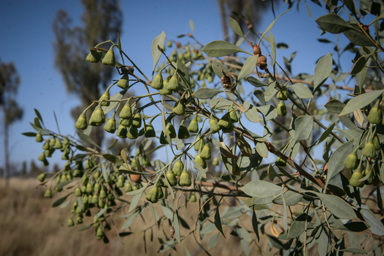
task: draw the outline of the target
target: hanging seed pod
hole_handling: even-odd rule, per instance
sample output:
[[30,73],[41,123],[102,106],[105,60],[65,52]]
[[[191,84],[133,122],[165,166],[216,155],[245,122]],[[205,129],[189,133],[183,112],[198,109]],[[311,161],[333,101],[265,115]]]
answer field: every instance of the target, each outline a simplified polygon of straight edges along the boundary
[[138,135],[138,130],[136,126],[131,126],[128,131],[127,135],[127,139],[128,138],[132,140],[134,140],[138,138],[139,134]]
[[202,149],[204,145],[204,143],[203,139],[200,139],[201,136],[199,135],[197,136],[196,137],[196,141],[197,141],[194,146],[194,150],[196,151],[200,151],[201,147]]
[[81,197],[82,195],[81,189],[78,187],[75,189],[75,196],[77,197]]
[[170,39],[167,44],[168,47],[172,47],[172,41]]
[[129,77],[127,73],[123,75],[116,84],[116,85],[120,87],[121,89],[126,90],[129,88]]
[[116,185],[116,187],[120,188],[124,187],[124,180],[123,179],[119,179]]
[[145,137],[147,138],[151,137],[155,137],[156,135],[155,131],[152,124],[150,123],[148,124],[146,124],[145,127]]
[[74,222],[72,218],[69,218],[67,224],[68,227],[70,227],[74,226]]
[[365,177],[369,177],[363,182],[366,183],[364,184],[371,185],[374,179],[374,173],[370,168],[370,166],[368,162],[367,163],[366,167],[363,173],[364,178]]
[[166,174],[166,176],[168,184],[172,187],[176,185],[177,185],[177,181],[175,173],[171,170],[168,170]]
[[52,198],[52,193],[51,189],[47,189],[44,195],[45,198]]
[[115,66],[116,62],[115,57],[113,50],[114,45],[113,45],[109,48],[108,52],[107,52],[102,60],[102,64],[106,65]]
[[142,166],[151,166],[150,162],[145,154],[144,156],[143,154],[141,161]]
[[97,230],[96,235],[96,239],[100,240],[103,236],[104,235],[103,231],[101,227],[98,227]]
[[89,121],[90,125],[95,126],[101,126],[105,121],[105,116],[100,104],[99,104],[93,112],[91,116]]
[[206,143],[203,147],[202,152],[201,150],[200,156],[202,159],[209,160],[211,159],[211,150],[209,144],[210,143]]
[[277,115],[282,116],[286,116],[287,112],[285,103],[283,103],[285,102],[281,100],[277,106],[276,112],[277,110]]
[[123,138],[127,138],[127,127],[121,124],[118,128],[116,134],[118,137]]
[[55,146],[54,144],[55,149],[61,149],[62,148],[62,144],[60,139],[58,137],[55,142]]
[[276,166],[282,167],[286,167],[286,161],[285,161],[279,157],[277,157],[276,160],[275,165],[276,163]]
[[140,113],[136,113],[134,117],[133,118],[132,125],[138,128],[140,128],[142,123],[141,117]]
[[121,118],[119,122],[122,126],[123,125],[127,127],[133,126],[132,125],[132,119],[127,119],[122,118],[122,120]]
[[88,183],[86,187],[86,191],[89,195],[90,194],[93,192],[93,187],[91,183]]
[[42,142],[43,140],[43,138],[40,131],[36,134],[35,139],[35,141],[38,142]]
[[43,144],[42,149],[45,150],[49,150],[50,149],[49,142],[47,141]]
[[371,136],[368,140],[368,141],[365,145],[362,151],[363,156],[369,157],[370,158],[374,158],[376,155],[376,150],[374,145],[372,141],[372,137]]
[[189,132],[187,128],[184,124],[184,120],[183,120],[180,125],[178,132],[178,138],[181,139],[188,139],[190,136]]
[[367,118],[368,122],[374,124],[381,124],[383,120],[382,115],[382,111],[379,105],[380,101],[381,100],[377,100],[375,104],[370,111]]
[[106,192],[103,186],[100,192],[99,198],[101,199],[105,199],[107,196]]
[[43,162],[44,161],[46,160],[45,152],[43,152],[39,155],[38,160]]
[[212,164],[213,166],[217,166],[219,163],[219,161],[217,157],[213,159]]
[[179,91],[180,90],[178,78],[177,73],[176,71],[175,73],[169,81],[169,83],[167,85],[167,89],[173,92]]
[[185,170],[184,169],[181,175],[180,174],[179,185],[182,186],[190,186],[191,184],[191,179],[189,173]]
[[156,186],[157,185],[153,186],[146,196],[146,199],[151,202],[154,203],[156,203],[158,200],[158,194],[157,196],[158,191],[156,187]]
[[184,165],[182,161],[179,158],[174,164],[172,171],[173,171],[173,172],[176,176],[180,176],[182,173],[184,169]]
[[163,89],[163,78],[161,72],[160,72],[158,73],[157,73],[152,82],[152,83],[149,85],[153,88],[157,90],[159,90]]
[[101,57],[100,53],[94,48],[90,48],[90,51],[86,58],[86,61],[93,63],[95,63],[99,62],[99,61]]
[[54,147],[55,143],[55,139],[53,138],[51,138],[49,142],[49,147],[50,149]]
[[131,191],[132,191],[132,187],[130,183],[128,181],[125,186],[125,192],[127,192],[127,193]]
[[197,116],[195,115],[193,119],[191,121],[188,127],[188,131],[193,133],[197,133],[199,129],[198,128]]
[[119,114],[119,117],[123,119],[130,119],[132,118],[132,114],[131,107],[129,102],[131,101],[128,99],[125,104],[121,110]]
[[363,175],[361,171],[361,166],[359,166],[353,173],[349,181],[349,183],[351,186],[358,187],[363,187],[364,184],[365,183],[359,180],[363,178]]
[[37,177],[38,181],[43,182],[44,182],[46,175],[45,173],[41,173],[43,174],[39,174]]
[[185,100],[186,99],[182,98],[177,102],[176,102],[174,107],[172,111],[175,115],[184,115],[185,113],[185,108],[184,103],[185,105]]
[[109,88],[107,88],[107,89],[102,95],[99,99],[99,104],[102,106],[109,106],[110,104],[109,100],[110,100]]
[[284,87],[282,87],[280,91],[277,93],[276,97],[279,99],[284,101],[288,99],[287,94],[287,89],[284,85]]
[[161,186],[159,185],[157,185],[157,198],[160,199],[164,198],[164,194]]
[[60,183],[63,183],[68,181],[67,177],[64,173],[63,175],[61,175]]
[[97,204],[99,200],[98,196],[96,195],[98,194],[94,194],[91,199],[91,203],[93,204]]
[[210,125],[210,130],[212,134],[217,133],[219,130],[220,132],[220,127],[218,121],[212,116],[211,115],[209,123]]
[[238,117],[236,113],[236,111],[230,111],[230,118],[232,123],[235,123],[239,121]]
[[165,136],[163,131],[162,130],[160,137],[160,144],[164,145],[169,144],[167,138]]
[[195,193],[192,193],[189,199],[190,203],[191,201],[192,203],[197,201]]
[[197,154],[195,158],[195,162],[204,169],[208,167],[207,166],[206,161],[202,158],[201,158],[200,154]]
[[344,162],[344,164],[347,169],[354,170],[358,167],[359,163],[359,160],[357,154],[357,147],[352,153],[348,155]]
[[227,113],[219,120],[219,125],[221,129],[230,129],[233,125],[231,120],[230,115],[231,114]]
[[373,138],[372,143],[373,143],[376,150],[379,150],[381,148],[380,143],[380,141],[378,135],[374,135]]
[[113,113],[113,114],[108,120],[104,126],[104,129],[105,131],[113,134],[116,130],[116,126],[115,113]]
[[76,220],[76,224],[82,224],[83,223],[82,216],[83,215],[77,215]]
[[170,136],[170,138],[176,138],[176,132],[174,126],[173,127],[172,123],[169,122],[166,127],[166,134]]

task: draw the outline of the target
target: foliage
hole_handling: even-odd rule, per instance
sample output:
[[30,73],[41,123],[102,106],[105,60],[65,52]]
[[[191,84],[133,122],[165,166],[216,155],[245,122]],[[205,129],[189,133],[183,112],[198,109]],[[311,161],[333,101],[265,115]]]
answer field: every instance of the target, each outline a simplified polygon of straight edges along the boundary
[[[282,254],[307,254],[314,249],[321,255],[334,255],[346,252],[363,254],[371,251],[380,256],[383,248],[384,225],[382,220],[383,206],[380,187],[384,179],[383,146],[384,135],[381,104],[383,91],[381,83],[371,84],[372,75],[383,71],[379,58],[383,50],[383,22],[380,15],[381,4],[361,1],[359,11],[352,0],[327,2],[326,8],[331,12],[315,20],[324,32],[345,35],[351,43],[343,48],[336,44],[335,53],[321,53],[313,75],[291,76],[290,63],[294,57],[285,58],[285,70],[276,60],[276,43],[272,34],[273,26],[284,13],[277,17],[260,36],[257,44],[249,41],[235,20],[229,20],[234,32],[247,41],[250,47],[242,48],[225,41],[213,41],[204,46],[194,39],[192,21],[189,36],[195,42],[183,45],[178,42],[170,55],[165,52],[165,32],[160,33],[152,42],[153,71],[151,81],[124,50],[119,38],[102,42],[93,47],[86,58],[88,62],[102,63],[118,70],[122,77],[115,81],[83,111],[76,123],[77,137],[60,135],[46,128],[38,111],[32,127],[37,131],[24,134],[44,143],[39,160],[48,165],[48,158],[53,152],[61,150],[66,163],[60,172],[38,175],[42,186],[48,186],[45,197],[52,197],[52,191],[65,193],[51,205],[64,208],[72,204],[69,226],[85,223],[79,231],[94,227],[96,238],[108,242],[114,228],[119,239],[137,233],[163,228],[163,236],[158,238],[160,245],[159,252],[183,250],[182,242],[191,235],[206,254],[216,245],[219,236],[230,239],[228,234],[238,237],[244,254],[249,255],[251,246],[258,243],[260,236],[266,235],[270,241],[270,250]],[[141,142],[117,155],[109,153],[112,146],[102,150],[90,137],[95,127],[103,126],[105,131],[127,140],[142,138]],[[348,49],[356,54],[351,74],[341,72],[340,56]],[[134,230],[130,227],[138,217],[149,211],[153,217],[142,230]],[[124,94],[134,86],[143,86],[148,94],[125,98]],[[191,207],[199,209],[192,227],[185,220]],[[355,88],[336,85],[348,79],[357,79]],[[312,103],[319,107],[322,94],[331,98],[325,105],[326,109],[316,109]],[[368,25],[362,24],[362,17],[372,14],[378,16]],[[155,158],[148,159],[149,147],[155,142]],[[118,86],[123,90],[111,96],[109,91],[112,86]],[[209,238],[208,249],[200,242],[209,234],[215,234]],[[284,139],[271,141],[272,134],[282,133]],[[120,217],[126,220],[117,228],[114,221]],[[349,95],[332,93],[348,89]],[[263,134],[257,134],[256,124],[263,129]],[[163,222],[170,224],[171,230],[164,229]],[[341,17],[343,13],[348,15],[349,22]],[[271,51],[271,58],[261,53]],[[86,112],[93,112],[88,120]],[[314,155],[320,148],[321,156]],[[237,204],[229,204],[232,198]],[[248,215],[252,219],[244,222]]]

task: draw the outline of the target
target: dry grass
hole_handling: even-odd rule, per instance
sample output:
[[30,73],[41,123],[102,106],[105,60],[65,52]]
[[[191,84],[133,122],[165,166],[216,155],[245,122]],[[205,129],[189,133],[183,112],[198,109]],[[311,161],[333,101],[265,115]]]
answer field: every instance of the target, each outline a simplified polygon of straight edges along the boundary
[[[94,237],[94,227],[82,232],[77,231],[81,226],[69,228],[66,225],[68,218],[71,217],[70,206],[66,208],[50,208],[53,202],[64,194],[55,195],[53,199],[47,199],[43,198],[44,189],[36,187],[38,183],[35,179],[31,180],[12,178],[10,184],[10,188],[5,191],[4,180],[0,180],[0,229],[0,255],[36,255],[40,256],[71,255],[145,255],[142,231],[122,238],[123,245],[119,241],[113,228],[107,234],[111,243],[105,245]],[[215,248],[208,251],[213,255],[240,255],[242,251],[238,238],[229,235],[230,229],[225,227],[226,240],[220,236]],[[206,255],[196,243],[192,235],[184,240],[182,245],[177,245],[173,255],[185,255],[184,246],[188,248],[189,252],[193,255]],[[158,238],[166,239],[162,229],[158,230],[155,225],[153,237],[153,242],[150,242],[150,231],[146,232],[147,247],[147,255],[156,255],[160,245]],[[139,216],[131,227],[131,231],[137,231],[156,223],[147,208],[143,213],[145,224]],[[179,213],[188,223],[190,227],[194,227],[193,221],[188,214],[195,219],[198,211],[197,204],[188,204],[188,211],[182,208]],[[207,249],[207,242],[216,231],[204,237],[202,243]],[[124,220],[116,216],[114,219],[119,229]],[[159,216],[164,215],[159,205],[155,205],[155,210]],[[91,217],[85,217],[83,225],[88,224],[92,221]],[[255,252],[260,252],[254,243],[249,250]],[[164,230],[169,231],[168,221],[163,222]],[[182,228],[181,235],[186,235],[189,231]],[[247,229],[252,230],[251,226]]]

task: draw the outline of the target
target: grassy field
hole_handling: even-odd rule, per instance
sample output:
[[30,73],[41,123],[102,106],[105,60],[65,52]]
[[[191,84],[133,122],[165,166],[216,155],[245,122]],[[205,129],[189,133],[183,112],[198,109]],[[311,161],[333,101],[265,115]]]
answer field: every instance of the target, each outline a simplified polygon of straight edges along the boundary
[[[107,233],[110,243],[105,245],[100,240],[96,240],[93,227],[81,232],[76,231],[82,226],[67,228],[67,221],[70,216],[70,205],[66,208],[51,208],[52,203],[65,194],[54,195],[54,199],[47,199],[43,198],[45,188],[37,187],[38,181],[34,179],[23,179],[13,178],[10,182],[10,188],[5,191],[4,180],[0,180],[0,255],[37,255],[42,256],[47,255],[51,256],[60,255],[145,255],[145,250],[142,231],[122,238],[123,244],[119,242],[114,228]],[[225,227],[224,232],[228,238],[219,237],[217,246],[209,252],[213,255],[240,255],[242,251],[238,238],[230,235],[230,229]],[[206,255],[196,243],[191,234],[181,245],[176,246],[177,251],[173,251],[172,255],[186,255],[183,245],[187,247],[191,255]],[[165,239],[163,232],[154,227],[153,242],[150,242],[150,232],[146,232],[146,245],[147,255],[163,255],[156,253],[160,247],[159,238]],[[146,226],[150,226],[155,222],[149,210],[144,210],[143,215],[145,222],[138,216],[130,231],[142,230]],[[189,226],[194,227],[194,221],[188,216],[188,212],[195,220],[198,209],[197,204],[189,204],[187,213],[185,209],[180,210],[180,214],[188,222]],[[261,249],[253,243],[250,247],[251,255],[262,255]],[[206,249],[208,240],[215,232],[205,236],[201,242]],[[116,216],[114,219],[119,229],[124,220]],[[164,215],[159,205],[155,205],[155,210],[159,216]],[[86,217],[83,225],[92,223],[91,217]],[[264,254],[268,252],[267,243],[263,243]],[[164,221],[164,230],[169,230],[168,222]],[[183,229],[181,235],[187,234],[189,230]],[[251,226],[247,229],[252,230]]]

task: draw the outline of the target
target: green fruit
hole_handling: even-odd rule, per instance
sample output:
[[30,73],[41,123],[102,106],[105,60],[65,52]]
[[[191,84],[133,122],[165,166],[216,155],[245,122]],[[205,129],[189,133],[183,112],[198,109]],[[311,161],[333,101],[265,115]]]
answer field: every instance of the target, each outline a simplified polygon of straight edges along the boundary
[[138,132],[138,130],[136,126],[131,126],[128,131],[127,135],[127,139],[128,138],[132,140],[137,139],[139,135]]
[[382,111],[379,105],[380,100],[377,100],[375,104],[370,111],[367,118],[368,122],[374,124],[378,124],[382,123],[383,120],[382,115]]
[[177,176],[180,176],[182,173],[184,169],[184,165],[182,161],[180,159],[178,160],[174,163],[173,169],[172,169],[174,174]]
[[99,198],[101,199],[105,199],[107,196],[106,192],[104,188],[102,188],[100,192]]
[[276,97],[279,99],[284,101],[287,100],[287,89],[286,87],[282,87],[280,91],[277,93]]
[[372,139],[370,139],[365,145],[362,151],[363,156],[365,156],[370,158],[374,158],[376,155],[376,150],[374,144],[372,143]]
[[212,165],[215,166],[219,165],[219,161],[217,157],[213,159]]
[[99,104],[93,112],[91,116],[89,121],[90,125],[95,126],[101,126],[105,121],[105,116],[100,104]]
[[222,116],[222,117],[219,121],[219,127],[222,129],[231,129],[231,127],[233,127],[232,121],[231,120],[230,115],[231,114],[227,113],[226,114]]
[[167,85],[167,89],[174,92],[179,91],[180,87],[179,88],[179,83],[178,78],[176,72],[169,81],[169,83]]
[[185,169],[180,176],[179,183],[180,186],[190,186],[191,184],[191,179],[189,174]]
[[130,183],[128,181],[125,186],[125,192],[129,192],[132,191],[132,187]]
[[286,116],[287,113],[286,106],[284,102],[284,101],[281,100],[277,106],[276,111],[277,111],[277,115],[282,116]]
[[173,127],[172,123],[169,122],[166,127],[166,134],[170,136],[170,138],[176,138],[176,132],[174,126]]
[[113,114],[108,120],[104,126],[104,129],[105,131],[113,134],[116,130],[116,125],[115,114]]
[[207,166],[206,161],[202,158],[201,157],[198,153],[195,158],[195,162],[204,169],[208,167]]
[[220,132],[220,127],[218,121],[216,120],[217,119],[211,116],[210,119],[209,123],[210,125],[210,130],[212,134],[213,132],[213,134],[218,132],[219,130]]
[[142,120],[140,113],[136,113],[133,118],[132,123],[132,125],[138,128],[140,128],[142,124],[141,118]]
[[97,204],[99,200],[98,196],[96,195],[98,194],[94,194],[91,199],[90,203],[95,204]]
[[200,154],[200,156],[202,159],[209,160],[211,159],[211,150],[208,142],[207,144],[205,144]]
[[168,41],[167,45],[168,47],[172,47],[172,41],[170,41],[172,40]]
[[146,196],[146,199],[151,202],[154,203],[156,203],[158,200],[158,191],[156,186],[153,186],[149,192]]
[[345,167],[348,169],[353,170],[357,168],[359,164],[359,160],[356,151],[355,151],[348,155],[344,162]]
[[98,240],[102,238],[104,234],[104,233],[101,227],[98,227],[96,233],[96,239],[98,239]]
[[167,181],[169,185],[173,187],[173,186],[177,185],[177,181],[175,173],[171,170],[168,170],[166,174]]
[[102,95],[99,99],[99,104],[102,106],[109,106],[110,104],[109,99],[110,101],[110,97],[109,90],[108,88]]
[[178,138],[181,139],[188,139],[190,136],[189,132],[187,128],[184,124],[184,120],[183,120],[180,125],[178,132]]
[[161,199],[164,198],[164,194],[162,189],[160,185],[158,183],[156,187],[157,187],[157,199]]
[[82,224],[83,222],[81,214],[79,217],[79,214],[76,218],[76,224]]
[[230,114],[230,118],[232,123],[235,123],[239,121],[238,117],[235,111],[231,111]]
[[359,180],[363,178],[363,175],[361,171],[361,166],[359,166],[354,172],[351,177],[349,181],[349,183],[351,186],[358,187],[362,187],[364,184],[364,182],[360,181]]
[[192,193],[189,200],[191,202],[196,202],[197,201],[196,196],[194,193]]
[[67,226],[70,227],[74,226],[74,222],[71,217],[69,220],[68,218]]
[[117,87],[118,86],[124,90],[127,90],[129,87],[129,78],[127,73],[125,74],[121,77],[117,83]]
[[44,182],[46,175],[47,174],[43,173],[37,176],[38,181],[43,182]]
[[116,133],[117,136],[121,138],[127,138],[127,127],[121,124],[118,128],[118,129]]
[[285,167],[286,166],[286,162],[282,159],[279,157],[276,158],[276,163],[275,161],[276,166],[283,167]]
[[154,129],[152,124],[146,124],[145,127],[145,137],[147,138],[151,137],[155,137],[156,135],[156,133]]
[[51,189],[47,189],[44,195],[45,198],[52,198],[52,193]]
[[116,62],[113,50],[114,45],[113,45],[109,48],[108,52],[107,52],[102,60],[102,64],[106,65],[115,66]]
[[157,73],[150,86],[155,89],[160,90],[163,88],[163,78],[161,73],[159,73],[161,72]]
[[160,144],[166,145],[164,144],[169,144],[166,137],[165,136],[163,131],[162,130],[160,137]]
[[124,187],[124,180],[123,179],[119,179],[116,185],[116,187],[120,188]]
[[176,115],[184,115],[185,113],[185,108],[184,104],[185,102],[184,98],[181,98],[177,103],[176,101],[174,108],[172,109],[172,113],[174,113]]
[[60,139],[58,138],[57,138],[55,143],[55,147],[54,145],[55,149],[61,149],[62,148],[62,144]]
[[35,137],[35,141],[38,142],[42,142],[43,140],[43,136],[42,138],[41,132],[38,132]]
[[42,149],[45,150],[49,150],[50,149],[49,142],[47,141],[43,144]]
[[93,187],[91,183],[88,183],[86,188],[86,192],[89,194],[93,192]]
[[120,118],[119,124],[124,125],[122,126],[128,127],[132,126],[132,119],[126,119],[122,118],[121,120]]
[[81,189],[78,187],[75,189],[75,196],[77,197],[81,197],[82,195]]
[[126,119],[130,119],[132,118],[132,114],[131,107],[129,103],[129,100],[127,100],[120,112],[119,115],[120,118]]
[[197,117],[195,116],[191,121],[188,127],[188,131],[193,133],[197,133],[199,129],[198,130],[198,126]]
[[104,208],[105,204],[103,200],[99,199],[98,203],[98,207],[100,208]]
[[99,61],[101,57],[100,53],[94,48],[90,48],[90,51],[86,58],[86,61],[93,63],[95,63],[99,62]]
[[380,145],[380,141],[378,136],[376,134],[374,137],[373,135],[372,143],[373,143],[376,150],[379,150],[381,146]]
[[151,164],[146,155],[143,155],[141,159],[141,162],[142,166],[151,166]]

